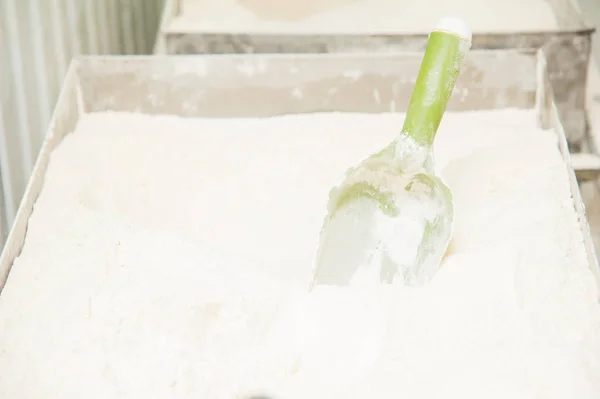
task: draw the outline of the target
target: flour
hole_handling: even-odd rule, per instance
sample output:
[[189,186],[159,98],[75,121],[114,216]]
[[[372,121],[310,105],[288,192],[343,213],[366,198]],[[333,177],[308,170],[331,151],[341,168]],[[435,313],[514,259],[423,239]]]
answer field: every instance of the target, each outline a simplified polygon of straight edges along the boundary
[[453,191],[456,209],[454,236],[441,268],[430,283],[418,290],[396,286],[344,289],[321,287],[306,293],[329,188],[340,181],[346,168],[388,143],[402,125],[402,114],[315,114],[256,119],[187,119],[106,113],[86,115],[53,153],[42,191],[30,220],[25,244],[0,297],[0,398],[244,398],[256,393],[283,399],[320,398],[509,398],[530,399],[597,398],[600,389],[600,308],[570,194],[567,173],[551,132],[536,130],[532,111],[507,111],[446,114],[435,145],[436,165]]
[[428,0],[417,1],[403,0],[325,0],[295,1],[257,0],[182,0],[180,14],[173,18],[168,29],[174,31],[241,32],[266,32],[289,33],[315,32],[330,33],[340,32],[349,33],[400,33],[429,32],[440,18],[447,15],[454,15],[463,19],[474,32],[503,32],[556,30],[558,26],[555,14],[546,0],[530,0],[526,2],[518,0],[505,0],[501,2],[480,0],[458,0],[450,1]]

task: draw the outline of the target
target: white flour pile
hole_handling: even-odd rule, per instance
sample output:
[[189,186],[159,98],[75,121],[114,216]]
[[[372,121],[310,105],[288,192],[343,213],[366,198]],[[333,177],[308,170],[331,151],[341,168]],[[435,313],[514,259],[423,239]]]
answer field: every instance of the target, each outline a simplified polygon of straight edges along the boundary
[[269,0],[182,0],[180,14],[171,21],[169,29],[176,31],[251,32],[368,32],[372,33],[383,32],[428,32],[436,24],[440,17],[448,15],[455,15],[465,20],[474,32],[499,32],[547,30],[558,28],[556,17],[552,9],[546,0],[505,0],[501,1],[483,0],[455,0],[451,1],[435,0],[298,0],[291,1]]
[[446,115],[436,145],[437,163],[455,196],[456,222],[452,245],[439,273],[428,286],[418,290],[392,286],[370,290],[322,288],[310,294],[306,293],[329,188],[339,182],[346,168],[386,144],[401,125],[402,115],[325,114],[239,120],[199,120],[119,114],[91,114],[82,119],[75,133],[67,136],[52,156],[45,183],[29,224],[25,246],[0,297],[0,398],[80,399],[85,398],[168,398],[243,399],[254,393],[270,394],[275,399],[337,398],[596,399],[600,394],[600,310],[593,276],[588,267],[565,170],[552,133],[536,130],[532,112],[515,110]]

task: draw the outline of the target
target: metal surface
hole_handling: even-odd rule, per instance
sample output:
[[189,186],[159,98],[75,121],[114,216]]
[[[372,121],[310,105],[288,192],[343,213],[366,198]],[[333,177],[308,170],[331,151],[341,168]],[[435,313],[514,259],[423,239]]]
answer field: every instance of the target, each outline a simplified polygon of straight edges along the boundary
[[[595,29],[585,25],[579,13],[569,0],[547,0],[554,11],[560,29],[555,29],[542,32],[474,33],[472,49],[544,49],[548,59],[549,78],[555,93],[555,101],[567,132],[568,141],[572,150],[577,151],[582,148],[586,134],[589,128],[586,111],[586,93],[587,73],[591,47],[591,36]],[[237,34],[227,34],[204,31],[199,27],[193,31],[176,31],[170,28],[170,21],[179,14],[180,0],[166,0],[164,8],[155,53],[178,54],[280,53],[345,53],[370,52],[423,51],[427,41],[428,33],[414,34],[320,34],[309,32],[301,34],[263,34],[248,32]]]
[[[107,110],[176,115],[187,117],[254,117],[298,113],[331,111],[379,113],[406,109],[421,61],[421,54],[406,53],[383,55],[329,55],[325,56],[299,55],[249,55],[189,57],[95,57],[78,59],[71,64],[36,166],[0,260],[0,288],[4,283],[15,257],[19,255],[25,239],[28,220],[42,187],[50,155],[65,135],[73,131],[81,113]],[[558,137],[560,149],[569,172],[571,190],[586,248],[589,264],[596,274],[599,270],[579,189],[572,168],[564,132],[554,105],[543,54],[530,51],[472,51],[463,68],[448,110],[457,111],[511,108],[537,109],[542,127],[553,128]],[[303,93],[302,98],[294,95],[299,88]]]
[[[7,226],[11,225],[40,148],[71,57],[83,54],[147,54],[152,51],[164,0],[1,0],[0,5],[0,165],[2,192],[0,217]],[[0,245],[5,241],[3,232],[0,236]]]

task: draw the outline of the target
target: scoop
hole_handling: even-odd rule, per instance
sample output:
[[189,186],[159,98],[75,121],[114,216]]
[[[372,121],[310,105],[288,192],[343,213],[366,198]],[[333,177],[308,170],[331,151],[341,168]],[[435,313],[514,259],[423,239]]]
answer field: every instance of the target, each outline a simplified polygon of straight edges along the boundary
[[401,132],[389,145],[348,170],[342,183],[330,191],[326,217],[321,232],[313,285],[370,285],[380,283],[395,283],[401,279],[404,285],[414,286],[421,285],[431,279],[438,269],[451,237],[453,217],[452,194],[440,177],[435,174],[432,149],[434,138],[452,92],[462,64],[471,46],[471,31],[462,20],[450,17],[441,19],[430,35]]

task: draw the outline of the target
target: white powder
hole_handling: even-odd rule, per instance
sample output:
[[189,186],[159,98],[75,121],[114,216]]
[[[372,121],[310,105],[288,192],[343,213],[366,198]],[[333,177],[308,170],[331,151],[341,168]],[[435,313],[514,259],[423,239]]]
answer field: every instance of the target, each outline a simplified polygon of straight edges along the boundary
[[425,288],[338,289],[323,287],[306,294],[329,189],[340,180],[345,169],[389,142],[402,124],[402,115],[322,114],[234,120],[188,119],[120,114],[87,114],[52,155],[45,184],[30,221],[24,251],[16,261],[0,299],[0,398],[173,398],[234,399],[257,393],[273,394],[275,398],[448,398],[593,399],[600,394],[600,308],[592,273],[588,267],[564,167],[552,133],[537,130],[532,112],[514,110],[445,115],[435,148],[437,165],[453,191],[456,211],[454,238],[440,271]]
[[171,21],[169,29],[175,31],[246,32],[323,32],[368,33],[395,32],[400,33],[429,32],[441,17],[448,15],[461,17],[474,32],[505,32],[551,30],[558,28],[556,17],[552,9],[546,0],[505,0],[501,1],[469,0],[442,1],[438,0],[309,0],[302,1],[259,0],[182,0],[180,14]]

